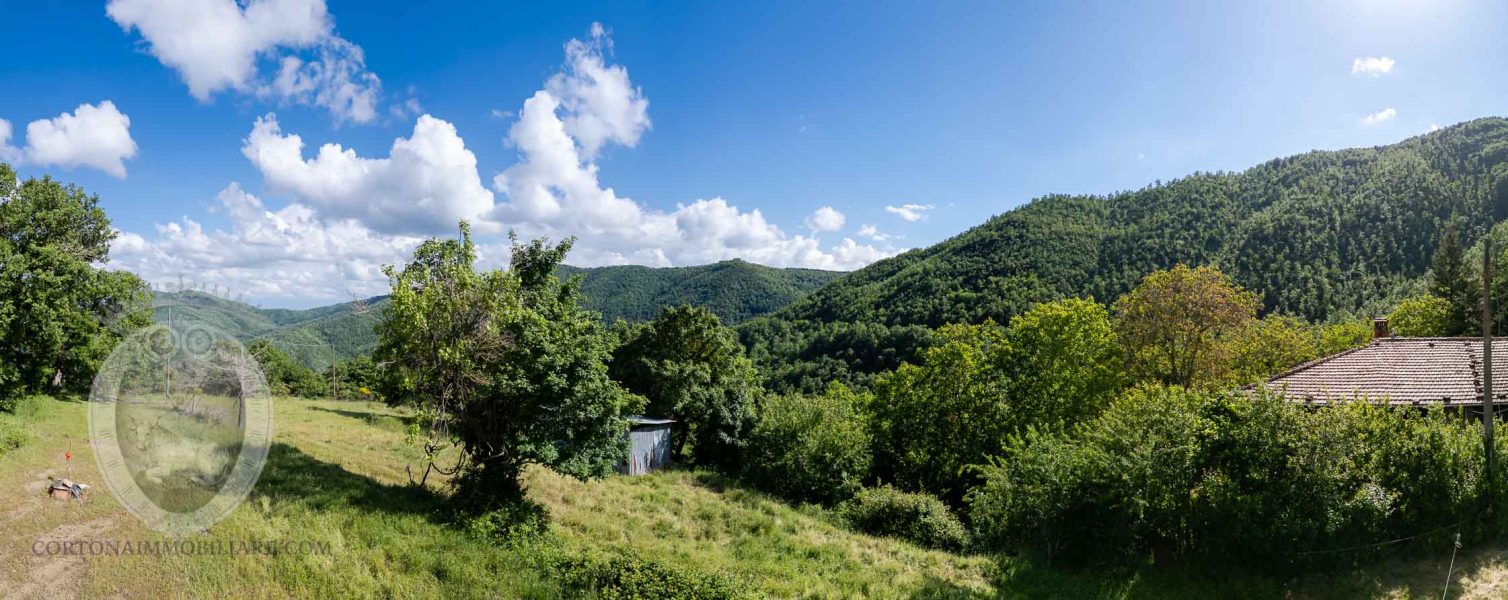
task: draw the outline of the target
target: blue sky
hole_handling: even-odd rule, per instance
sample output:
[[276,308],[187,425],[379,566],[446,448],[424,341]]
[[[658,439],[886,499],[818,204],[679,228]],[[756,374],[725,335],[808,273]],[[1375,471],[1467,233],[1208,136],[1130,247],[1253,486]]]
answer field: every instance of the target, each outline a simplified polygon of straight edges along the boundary
[[[5,2],[8,22],[38,24],[37,34],[0,37],[1,73],[0,115],[14,132],[1,149],[24,175],[49,174],[96,192],[123,235],[115,263],[159,283],[181,276],[274,305],[307,306],[383,290],[380,265],[394,262],[426,235],[444,234],[458,215],[477,222],[484,252],[496,261],[507,228],[529,235],[582,235],[573,263],[685,265],[738,256],[769,264],[850,269],[905,248],[926,246],[1045,193],[1110,193],[1205,170],[1239,170],[1274,157],[1306,151],[1390,143],[1471,118],[1501,114],[1507,85],[1495,60],[1508,54],[1507,11],[1483,2],[1137,3],[642,3],[477,5],[437,9],[423,4],[332,0],[180,0],[174,5],[116,0],[110,5],[86,2]],[[413,138],[434,153],[406,162],[389,153],[396,141]],[[279,85],[284,59],[298,59],[303,85]],[[535,105],[539,128],[520,127],[526,101],[543,95],[554,102]],[[359,159],[316,161],[322,144],[338,144]],[[356,89],[365,104],[322,100],[321,93]],[[50,122],[28,146],[27,125],[67,113],[76,118]]]

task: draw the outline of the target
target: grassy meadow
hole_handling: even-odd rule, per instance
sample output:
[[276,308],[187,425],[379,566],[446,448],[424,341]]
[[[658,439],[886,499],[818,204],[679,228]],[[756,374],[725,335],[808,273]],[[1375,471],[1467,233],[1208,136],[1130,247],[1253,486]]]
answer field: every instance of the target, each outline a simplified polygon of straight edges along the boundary
[[[71,477],[92,484],[102,483],[87,441],[85,403],[38,398],[14,415],[0,415],[0,431],[24,431],[26,443],[0,454],[0,597],[143,596],[556,598],[573,596],[543,574],[539,558],[543,553],[610,554],[630,549],[674,567],[723,574],[756,597],[877,598],[930,597],[1291,597],[1440,597],[1450,548],[1421,548],[1410,561],[1396,560],[1361,571],[1286,580],[1241,575],[1214,577],[1184,569],[1120,568],[1110,571],[1053,569],[1025,559],[940,552],[846,531],[820,508],[789,506],[713,473],[679,471],[582,483],[536,468],[526,476],[530,496],[551,511],[551,533],[540,541],[500,546],[469,535],[442,519],[445,488],[432,480],[429,490],[409,486],[404,465],[417,462],[418,454],[403,444],[406,414],[376,403],[282,400],[276,402],[275,444],[263,475],[248,501],[208,533],[204,539],[317,542],[331,552],[224,556],[35,556],[34,543],[63,540],[162,540],[134,520],[101,484],[86,502],[51,501],[42,495],[49,477],[70,474],[62,455],[72,452]],[[1508,592],[1508,548],[1466,548],[1456,560],[1450,597],[1501,597]]]

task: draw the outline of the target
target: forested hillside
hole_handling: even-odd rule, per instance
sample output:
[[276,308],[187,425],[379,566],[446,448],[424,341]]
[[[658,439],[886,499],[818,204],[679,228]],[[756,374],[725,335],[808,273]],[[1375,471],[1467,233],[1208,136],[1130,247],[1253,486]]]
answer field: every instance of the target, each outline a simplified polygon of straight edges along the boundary
[[[589,268],[562,266],[558,273],[563,276],[581,275],[585,307],[601,313],[605,321],[644,321],[657,315],[661,307],[686,304],[708,308],[730,325],[778,309],[835,278],[843,273],[803,269],[780,269],[734,260],[696,267],[656,268],[637,266],[617,266]],[[341,361],[371,353],[378,340],[372,328],[389,299],[383,296],[304,310],[266,309],[199,291],[177,292],[157,292],[156,320],[166,322],[169,305],[176,320],[202,322],[242,339],[266,338],[303,365],[318,370],[327,368],[332,360]]]
[[834,378],[858,383],[915,355],[914,342],[925,342],[925,327],[993,320],[1004,323],[1037,301],[1085,295],[1106,303],[1131,288],[1148,272],[1178,264],[1216,264],[1241,285],[1260,294],[1263,312],[1285,313],[1315,321],[1385,311],[1425,274],[1441,237],[1453,226],[1468,245],[1508,212],[1508,120],[1486,117],[1382,147],[1314,152],[1273,160],[1240,173],[1204,173],[1108,196],[1045,196],[939,244],[885,260],[853,273],[769,316],[739,327],[746,345],[779,387],[814,387]]
[[686,304],[708,308],[727,324],[737,323],[781,308],[843,274],[839,272],[803,269],[769,267],[735,259],[701,266],[658,268],[631,265],[591,268],[561,267],[559,275],[583,274],[582,290],[586,308],[600,312],[608,323],[617,320],[641,321],[656,317],[662,307]]

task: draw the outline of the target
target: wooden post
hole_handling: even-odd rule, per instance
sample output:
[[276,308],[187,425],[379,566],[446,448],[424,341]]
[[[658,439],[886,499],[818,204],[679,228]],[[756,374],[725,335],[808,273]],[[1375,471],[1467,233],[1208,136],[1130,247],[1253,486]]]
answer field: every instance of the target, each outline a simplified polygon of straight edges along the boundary
[[1491,288],[1492,266],[1492,240],[1489,232],[1484,242],[1483,275],[1483,366],[1483,414],[1485,454],[1488,477],[1493,477],[1495,460],[1494,443],[1493,439],[1495,419],[1494,410],[1492,352],[1492,323]]

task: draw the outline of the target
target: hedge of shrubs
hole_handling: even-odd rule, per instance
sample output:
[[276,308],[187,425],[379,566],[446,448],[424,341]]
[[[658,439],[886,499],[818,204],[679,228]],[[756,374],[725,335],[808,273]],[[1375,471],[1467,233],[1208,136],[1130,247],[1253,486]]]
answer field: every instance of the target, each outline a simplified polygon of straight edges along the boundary
[[1360,403],[1313,410],[1272,397],[1193,392],[1174,387],[1148,386],[1127,392],[1096,418],[1063,433],[1030,432],[1012,441],[1004,454],[983,470],[986,479],[969,496],[970,518],[980,541],[996,548],[1025,549],[1086,560],[1152,556],[1163,561],[1191,557],[1286,566],[1359,555],[1324,551],[1440,530],[1441,539],[1456,532],[1452,525],[1465,520],[1462,534],[1489,531],[1495,524],[1476,522],[1487,485],[1479,425],[1460,416]]
[[554,557],[547,565],[552,580],[560,582],[575,597],[591,597],[606,600],[650,598],[669,600],[715,600],[744,598],[748,595],[729,577],[675,568],[642,556],[632,551],[626,551],[620,554],[606,555],[597,554]]
[[905,492],[886,485],[862,490],[850,500],[836,507],[836,515],[854,529],[873,535],[903,539],[924,547],[947,550],[960,550],[968,545],[969,533],[943,502],[931,495]]
[[870,440],[866,426],[858,411],[859,396],[840,385],[834,385],[825,395],[812,397],[796,395],[772,397],[765,403],[748,445],[744,462],[746,479],[763,489],[792,501],[833,504],[851,497],[860,489],[869,473],[871,460]]

